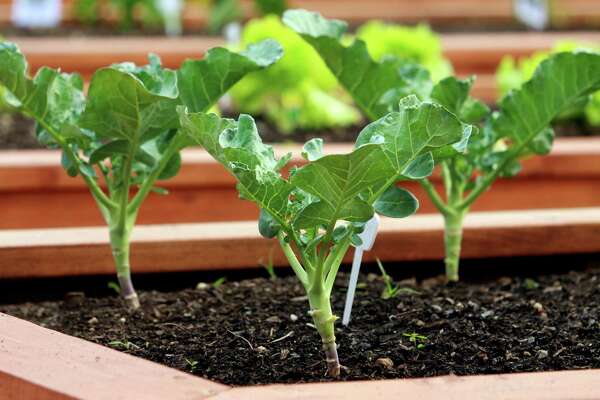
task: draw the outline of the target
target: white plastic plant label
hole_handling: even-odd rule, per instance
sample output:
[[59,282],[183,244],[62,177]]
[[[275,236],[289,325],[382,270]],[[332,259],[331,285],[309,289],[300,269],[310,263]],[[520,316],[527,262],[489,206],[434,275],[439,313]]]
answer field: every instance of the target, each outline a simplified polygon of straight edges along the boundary
[[541,30],[545,29],[549,22],[549,7],[548,0],[514,0],[514,12],[517,19],[529,27],[537,30]]
[[183,0],[156,0],[156,6],[160,11],[164,19],[165,23],[165,31],[167,35],[172,36],[177,36],[181,35],[182,31],[182,24],[181,20],[182,18]]
[[380,220],[378,215],[376,213],[373,218],[368,221],[365,225],[364,231],[359,236],[362,241],[361,245],[355,248],[353,262],[348,287],[345,305],[342,320],[342,324],[346,326],[349,324],[355,292],[363,256],[364,251],[370,251],[374,244],[377,234]]
[[23,28],[52,28],[58,26],[61,20],[62,12],[62,0],[13,0],[11,17],[13,25]]

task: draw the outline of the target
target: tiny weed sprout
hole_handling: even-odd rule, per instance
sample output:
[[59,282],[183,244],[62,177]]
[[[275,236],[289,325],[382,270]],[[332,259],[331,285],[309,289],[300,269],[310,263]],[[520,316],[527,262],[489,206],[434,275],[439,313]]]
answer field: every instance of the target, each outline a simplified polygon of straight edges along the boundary
[[425,175],[419,181],[445,220],[445,266],[448,281],[457,281],[464,218],[473,202],[492,185],[498,177],[508,177],[517,174],[520,168],[519,160],[530,155],[545,155],[551,150],[554,133],[549,124],[564,111],[587,102],[592,94],[600,89],[600,54],[585,51],[565,52],[551,55],[539,65],[532,78],[521,87],[508,93],[498,104],[498,111],[493,113],[481,102],[469,96],[474,78],[460,80],[450,76],[433,85],[427,71],[421,66],[390,56],[377,63],[372,60],[363,41],[357,40],[347,47],[342,39],[347,26],[343,21],[327,20],[318,14],[302,10],[289,10],[284,15],[283,22],[298,33],[315,48],[342,85],[371,120],[378,119],[397,106],[397,98],[413,94],[423,101],[429,101],[439,105],[457,117],[464,126],[463,141],[434,154],[440,161],[445,194],[445,200]]
[[321,338],[326,359],[328,375],[335,377],[340,374],[334,327],[335,317],[332,311],[330,299],[338,269],[349,247],[360,244],[359,234],[368,220],[372,218],[375,212],[386,216],[400,218],[413,214],[418,206],[416,197],[395,185],[401,179],[419,179],[433,172],[434,153],[441,152],[462,139],[464,127],[456,117],[439,105],[420,101],[412,95],[401,100],[397,110],[368,125],[359,135],[354,150],[348,154],[324,155],[322,139],[313,139],[305,144],[303,154],[309,163],[300,168],[292,168],[288,176],[282,172],[291,158],[291,153],[277,160],[271,146],[263,144],[253,119],[247,115],[241,115],[238,121],[220,118],[213,114],[190,112],[183,107],[179,108],[182,130],[204,148],[236,177],[240,196],[257,204],[261,210],[258,226],[259,231],[264,237],[277,239],[294,272],[306,291],[314,324]]
[[381,297],[384,299],[389,299],[394,298],[401,294],[410,295],[417,295],[420,293],[418,291],[408,288],[403,288],[398,284],[394,284],[392,277],[387,274],[385,270],[381,261],[376,257],[376,262],[381,273],[385,286]]
[[408,338],[409,342],[413,344],[414,345],[416,350],[420,350],[424,348],[426,343],[428,339],[428,337],[414,332],[409,332],[411,333],[404,332],[403,336]]
[[109,228],[110,241],[116,267],[121,295],[132,309],[139,307],[139,301],[131,280],[129,257],[131,235],[141,204],[151,192],[164,192],[155,186],[156,181],[170,178],[177,174],[181,163],[180,150],[190,143],[188,136],[180,132],[176,109],[180,104],[198,112],[207,110],[234,84],[246,74],[270,65],[281,56],[281,47],[275,41],[265,41],[248,48],[247,52],[237,55],[219,47],[209,51],[203,60],[186,60],[178,71],[163,69],[158,58],[151,55],[149,65],[138,67],[130,63],[119,64],[99,70],[93,75],[86,98],[81,78],[76,74],[68,74],[48,68],[41,68],[33,79],[29,78],[27,62],[17,47],[11,43],[0,43],[0,83],[7,88],[9,104],[25,115],[36,119],[38,140],[51,148],[62,149],[62,165],[70,177],[80,175],[85,182]]

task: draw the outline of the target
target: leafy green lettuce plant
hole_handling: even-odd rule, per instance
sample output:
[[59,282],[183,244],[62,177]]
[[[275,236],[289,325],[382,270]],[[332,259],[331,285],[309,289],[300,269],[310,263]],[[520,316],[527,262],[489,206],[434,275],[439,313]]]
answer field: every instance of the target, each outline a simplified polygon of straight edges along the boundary
[[247,76],[232,89],[230,93],[234,104],[241,112],[256,115],[261,115],[276,125],[279,131],[286,133],[299,129],[318,129],[354,125],[360,121],[360,113],[350,104],[352,100],[343,93],[336,80],[316,52],[295,33],[283,25],[278,16],[272,15],[263,18],[251,20],[244,28],[242,36],[242,45],[270,38],[277,38],[286,53],[279,62],[271,68]]
[[314,324],[322,340],[328,375],[336,377],[340,374],[334,329],[335,316],[332,311],[330,298],[337,272],[349,246],[360,244],[359,234],[374,212],[391,217],[401,218],[412,214],[418,206],[417,201],[410,193],[396,186],[398,180],[422,178],[432,172],[435,153],[462,139],[464,126],[456,117],[439,105],[419,101],[414,95],[402,100],[397,112],[390,113],[366,127],[358,137],[354,151],[348,154],[322,155],[322,139],[313,139],[305,144],[303,155],[309,162],[301,168],[293,168],[288,177],[282,172],[292,154],[277,159],[272,148],[262,143],[253,119],[247,115],[241,115],[238,121],[220,118],[214,114],[190,113],[182,107],[180,113],[182,129],[236,177],[240,196],[257,204],[260,208],[259,231],[264,237],[277,239],[293,270],[306,291]]
[[542,155],[550,151],[554,135],[549,123],[564,110],[587,101],[600,86],[600,55],[586,52],[559,53],[542,62],[531,79],[519,89],[511,92],[499,102],[499,111],[492,114],[483,103],[468,96],[474,79],[459,80],[450,76],[433,85],[422,77],[418,79],[398,67],[393,58],[376,62],[371,59],[363,42],[358,40],[349,46],[343,45],[342,37],[347,25],[340,21],[325,19],[318,14],[300,10],[285,12],[284,22],[298,33],[317,50],[339,81],[368,116],[374,120],[389,112],[398,93],[406,94],[412,92],[441,106],[459,119],[465,126],[463,140],[451,147],[434,153],[440,161],[445,194],[445,201],[427,178],[423,177],[420,182],[445,220],[446,274],[449,281],[457,281],[462,235],[463,219],[476,199],[489,188],[498,177],[515,175],[520,169],[519,159],[535,154]]
[[70,177],[80,175],[88,187],[109,229],[110,241],[122,296],[130,307],[136,308],[140,305],[130,276],[130,236],[142,203],[152,191],[164,192],[155,186],[155,182],[173,177],[178,171],[181,163],[180,150],[191,142],[180,131],[176,108],[182,105],[196,112],[206,111],[234,84],[246,74],[268,66],[280,57],[282,50],[275,41],[266,41],[250,47],[246,53],[236,54],[222,48],[211,49],[202,60],[186,60],[177,71],[162,68],[157,56],[151,56],[149,65],[139,67],[129,63],[119,64],[98,70],[93,76],[86,96],[83,90],[83,83],[78,74],[68,74],[45,67],[39,70],[33,79],[29,78],[27,61],[15,44],[5,42],[0,44],[0,83],[7,88],[9,103],[22,113],[36,120],[38,139],[49,147],[62,149],[62,165]]
[[[582,50],[592,52],[600,53],[600,47],[589,44],[579,43],[572,41],[561,41],[556,43],[552,50],[537,52],[531,56],[518,59],[518,60],[511,56],[504,56],[496,73],[496,81],[501,95],[505,96],[510,90],[517,89],[532,77],[535,71],[542,61],[557,53]],[[600,126],[600,92],[595,92],[589,101],[584,101],[579,104],[574,104],[559,115],[557,119],[567,119],[584,118],[591,126]]]
[[381,21],[370,21],[359,28],[356,33],[356,37],[364,41],[372,58],[376,60],[381,60],[385,57],[393,56],[401,60],[421,64],[430,72],[432,79],[436,82],[452,74],[452,67],[449,61],[443,57],[440,38],[427,25],[422,24],[412,27],[385,23]]

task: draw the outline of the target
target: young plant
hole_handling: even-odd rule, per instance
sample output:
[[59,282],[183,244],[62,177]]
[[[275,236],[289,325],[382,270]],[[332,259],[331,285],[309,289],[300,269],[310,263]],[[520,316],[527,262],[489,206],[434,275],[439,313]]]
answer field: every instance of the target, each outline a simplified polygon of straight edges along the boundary
[[[459,80],[450,76],[434,85],[423,74],[415,74],[398,67],[398,60],[388,56],[379,64],[370,58],[364,42],[358,40],[348,47],[341,42],[347,24],[336,20],[326,20],[318,14],[300,10],[285,12],[284,22],[298,33],[316,49],[339,81],[371,120],[379,118],[395,106],[394,100],[400,95],[411,93],[438,104],[461,120],[464,127],[464,140],[435,154],[440,159],[445,195],[445,201],[426,177],[419,181],[445,219],[446,274],[449,281],[457,281],[462,235],[463,220],[473,202],[492,185],[498,177],[515,175],[520,170],[519,159],[535,154],[544,155],[550,151],[554,136],[550,123],[564,110],[589,101],[589,97],[600,88],[600,54],[584,52],[568,52],[555,54],[541,63],[531,79],[519,89],[511,92],[499,102],[499,111],[492,115],[483,103],[468,96],[474,79]],[[481,130],[477,125],[484,120]]]
[[412,96],[402,100],[398,111],[391,113],[367,126],[358,137],[354,151],[348,154],[322,155],[323,140],[313,139],[305,144],[303,155],[309,162],[301,168],[293,168],[288,177],[281,172],[289,161],[291,153],[277,160],[271,147],[262,143],[253,119],[247,115],[241,115],[238,121],[220,118],[213,114],[190,113],[182,107],[179,109],[182,129],[221,163],[237,178],[240,197],[254,202],[261,208],[258,230],[264,237],[277,239],[293,270],[307,293],[313,321],[322,341],[329,376],[338,376],[340,372],[334,329],[335,316],[332,311],[330,298],[339,267],[350,246],[361,244],[358,235],[374,213],[400,218],[411,215],[419,205],[412,194],[396,186],[398,180],[421,178],[432,172],[435,152],[440,151],[462,139],[463,126],[457,118],[442,107],[431,103],[422,103]]
[[386,300],[394,298],[401,294],[414,294],[418,295],[420,293],[415,290],[408,288],[402,288],[399,283],[395,284],[391,276],[388,275],[382,263],[379,258],[376,258],[376,262],[381,273],[381,275],[385,285],[385,288],[382,293],[381,297]]
[[29,78],[26,59],[13,43],[0,43],[0,83],[6,87],[10,104],[23,114],[36,120],[38,139],[49,147],[62,149],[62,165],[70,177],[80,175],[88,187],[108,227],[112,252],[115,262],[121,295],[132,309],[140,306],[131,280],[130,267],[130,238],[141,204],[152,191],[163,192],[155,186],[156,181],[171,178],[178,172],[181,161],[179,151],[191,142],[186,135],[180,132],[176,109],[180,104],[198,112],[207,110],[234,84],[247,73],[266,67],[281,57],[281,48],[274,41],[265,41],[249,48],[245,54],[235,54],[221,48],[210,50],[203,60],[186,60],[178,71],[163,69],[158,58],[151,55],[149,65],[141,67],[126,63],[100,69],[93,75],[86,98],[83,89],[83,83],[78,74],[67,74],[44,66],[33,79]]

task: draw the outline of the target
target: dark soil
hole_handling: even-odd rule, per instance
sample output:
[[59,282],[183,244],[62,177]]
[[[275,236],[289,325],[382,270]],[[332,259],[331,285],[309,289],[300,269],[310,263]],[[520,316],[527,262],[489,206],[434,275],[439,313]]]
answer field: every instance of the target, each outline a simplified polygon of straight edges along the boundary
[[17,113],[0,113],[0,149],[27,149],[42,148],[37,139],[35,133],[35,125],[33,121]]
[[[435,277],[423,280],[408,279],[400,282],[403,289],[397,297],[385,300],[381,296],[385,286],[379,277],[371,274],[361,277],[350,328],[336,325],[340,358],[346,369],[341,379],[349,380],[431,376],[450,374],[460,375],[587,368],[600,368],[600,268],[596,267],[533,278],[505,277],[484,282],[462,282],[448,287]],[[0,311],[33,321],[38,324],[228,384],[241,385],[275,382],[322,381],[325,368],[317,334],[307,313],[307,299],[294,277],[282,277],[274,280],[256,278],[170,293],[147,291],[141,293],[142,309],[133,313],[127,312],[116,297],[92,298],[70,294],[68,300],[0,306]],[[347,276],[341,274],[334,292],[334,310],[341,315]]]

